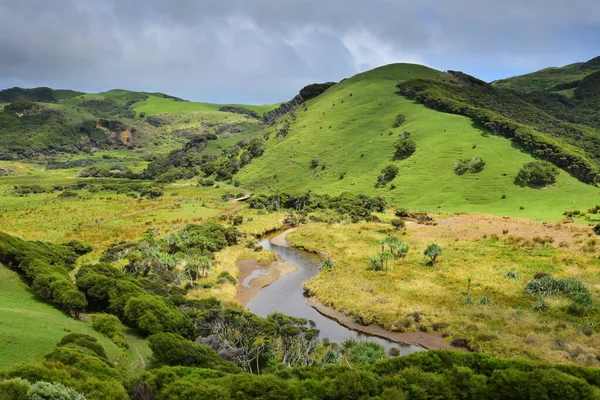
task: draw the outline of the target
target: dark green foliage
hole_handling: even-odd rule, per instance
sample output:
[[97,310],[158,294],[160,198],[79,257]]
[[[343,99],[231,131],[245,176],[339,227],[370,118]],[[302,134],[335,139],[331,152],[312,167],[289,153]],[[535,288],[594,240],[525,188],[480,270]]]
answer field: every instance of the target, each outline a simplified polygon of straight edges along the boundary
[[399,127],[405,122],[406,118],[403,114],[398,114],[395,119],[394,123],[394,127],[396,128]]
[[593,232],[597,235],[600,235],[600,224],[596,224],[593,228]]
[[376,187],[382,187],[384,186],[395,178],[399,171],[398,167],[392,164],[390,164],[382,170],[378,178]]
[[586,285],[574,278],[556,279],[548,275],[545,275],[537,279],[530,280],[525,287],[525,292],[534,296],[549,296],[553,295],[569,297],[572,301],[569,310],[572,314],[583,316],[594,308],[592,295]]
[[16,379],[4,380],[5,381],[0,380],[0,400],[27,400],[27,394],[32,385],[29,381],[19,378],[14,378]]
[[[22,363],[0,372],[0,399],[4,400],[5,389],[9,389],[14,393],[22,393],[23,387],[28,387],[29,391],[24,399],[28,400],[71,399],[83,399],[83,397],[69,397],[73,391],[84,394],[87,400],[125,400],[129,399],[121,382],[124,378],[121,370],[116,368],[111,362],[96,353],[104,353],[104,349],[85,335],[69,335],[69,338],[64,338],[58,346],[49,354],[45,356],[46,361],[39,363]],[[7,397],[11,400],[19,399],[19,397]],[[90,349],[90,343],[94,345],[94,349]]]
[[541,187],[550,185],[554,183],[559,173],[558,169],[548,162],[535,161],[524,164],[515,179],[515,183],[522,186]]
[[300,96],[305,100],[303,101],[309,100],[316,97],[322,93],[329,88],[336,84],[333,82],[328,82],[326,83],[316,83],[308,85],[300,90]]
[[223,106],[219,108],[219,111],[245,115],[247,115],[253,118],[255,118],[260,120],[261,118],[262,117],[255,112],[246,108],[238,106]]
[[153,361],[158,366],[192,366],[211,369],[231,373],[239,372],[239,369],[233,364],[225,361],[213,350],[203,345],[192,342],[178,335],[170,333],[161,333],[148,337],[150,347],[153,352]]
[[174,332],[190,338],[193,333],[193,326],[192,322],[187,315],[169,305],[160,296],[146,295],[135,297],[131,297],[127,302],[123,310],[125,321],[129,324],[136,327],[145,335],[151,335],[163,332]]
[[92,315],[92,328],[108,337],[116,344],[127,349],[128,345],[125,339],[124,327],[116,316],[110,314],[100,313]]
[[416,144],[413,139],[407,138],[401,138],[394,144],[395,150],[395,158],[404,159],[410,157],[416,150]]
[[98,343],[97,339],[93,337],[88,335],[75,333],[71,333],[63,337],[57,346],[59,347],[67,345],[72,343],[84,348],[88,349],[95,353],[95,355],[102,358],[107,359],[106,353],[103,347]]
[[482,171],[485,167],[485,163],[482,159],[476,156],[471,159],[464,159],[457,161],[455,169],[455,174],[462,175],[468,172],[473,173],[477,173]]
[[420,101],[427,106],[439,111],[462,115],[472,118],[493,132],[513,140],[529,152],[555,164],[583,182],[595,182],[600,169],[592,159],[600,157],[600,135],[589,128],[567,123],[554,118],[532,104],[520,99],[516,95],[504,90],[496,89],[489,85],[482,86],[473,84],[463,85],[450,84],[434,81],[415,80],[402,83],[397,86],[401,94]]
[[361,365],[372,364],[377,361],[386,358],[385,349],[380,345],[374,342],[364,341],[366,342],[359,342],[352,347],[349,352],[349,359],[354,363]]
[[26,101],[29,102],[33,102],[56,103],[58,100],[52,89],[46,87],[42,87],[30,89],[25,89],[17,87],[3,90],[0,91],[0,103],[9,103]]
[[71,247],[64,245],[56,245],[40,242],[28,242],[4,233],[0,233],[0,263],[19,272],[30,284],[37,295],[44,299],[57,305],[66,312],[71,313],[77,318],[80,312],[86,307],[87,302],[84,296],[73,283],[69,275],[69,271],[79,256]]
[[357,195],[349,193],[344,193],[336,197],[331,197],[327,195],[317,195],[309,191],[301,195],[294,195],[283,193],[268,196],[264,194],[252,197],[248,202],[250,208],[261,209],[268,211],[289,210],[304,211],[309,212],[321,209],[329,209],[334,210],[343,215],[347,215],[354,218],[364,219],[370,216],[372,212],[384,212],[387,205],[386,199],[382,197],[378,197],[372,198],[365,195]]
[[87,99],[80,102],[80,106],[86,108],[95,116],[101,118],[109,118],[117,116],[124,118],[135,118],[135,111],[129,110],[130,104],[121,104],[113,99],[105,98],[103,99]]

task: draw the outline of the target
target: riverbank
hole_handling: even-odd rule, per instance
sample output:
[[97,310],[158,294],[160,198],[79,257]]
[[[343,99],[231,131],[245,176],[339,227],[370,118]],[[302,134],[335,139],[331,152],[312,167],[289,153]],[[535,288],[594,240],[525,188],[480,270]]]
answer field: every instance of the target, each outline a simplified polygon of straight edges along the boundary
[[412,345],[421,347],[428,350],[450,350],[465,351],[465,349],[453,346],[448,342],[444,338],[441,334],[436,333],[414,332],[393,332],[376,325],[369,325],[365,326],[357,323],[349,316],[343,313],[319,303],[316,299],[311,297],[306,300],[310,306],[326,317],[334,320],[341,325],[349,329],[362,333],[392,341],[404,346]]
[[262,264],[252,259],[248,259],[240,262],[238,266],[240,273],[238,281],[237,294],[237,301],[246,308],[249,301],[255,297],[264,287],[268,286],[285,275],[295,272],[298,268],[292,263],[278,260],[270,263]]

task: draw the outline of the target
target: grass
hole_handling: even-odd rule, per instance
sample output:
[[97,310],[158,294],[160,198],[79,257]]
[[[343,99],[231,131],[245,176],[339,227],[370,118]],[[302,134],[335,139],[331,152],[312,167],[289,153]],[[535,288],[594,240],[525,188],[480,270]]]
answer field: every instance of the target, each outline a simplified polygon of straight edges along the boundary
[[493,82],[494,85],[501,88],[516,90],[522,92],[546,91],[553,88],[558,85],[572,82],[580,80],[584,78],[591,73],[600,70],[600,63],[589,60],[587,63],[577,63],[557,68],[555,67],[547,68],[531,73],[500,80]]
[[[536,300],[523,292],[526,282],[539,272],[545,272],[557,277],[575,277],[582,280],[597,298],[600,286],[598,274],[597,244],[588,239],[589,228],[560,225],[544,225],[532,222],[470,215],[439,218],[437,226],[409,224],[407,232],[398,236],[411,247],[406,261],[393,261],[391,271],[377,272],[369,270],[369,259],[380,251],[379,241],[391,233],[390,225],[371,223],[329,225],[322,223],[305,225],[287,237],[294,245],[329,254],[335,266],[314,278],[305,285],[321,302],[345,313],[392,329],[414,331],[421,325],[432,327],[434,323],[450,323],[446,331],[454,338],[467,338],[478,351],[501,357],[597,365],[596,350],[600,342],[600,335],[586,336],[579,331],[585,323],[598,321],[598,311],[592,312],[586,317],[577,317],[565,312],[570,300],[562,298],[547,298],[551,308],[544,313],[531,310]],[[438,264],[427,266],[423,252],[426,246],[434,241],[444,249]],[[546,246],[535,244],[535,236],[555,238],[555,242]],[[470,293],[471,303],[465,299],[469,277],[473,280]],[[507,271],[518,271],[519,279],[505,278]],[[483,296],[491,300],[491,304],[478,304]],[[419,323],[411,315],[417,311],[423,319]],[[514,244],[520,236],[520,244]],[[383,219],[392,218],[382,214]]]
[[[224,104],[204,103],[205,102],[176,101],[172,99],[154,96],[149,96],[146,100],[136,103],[132,108],[139,113],[143,112],[148,116],[164,113],[168,113],[174,116],[180,116],[190,112],[207,111],[217,111]],[[256,112],[260,115],[277,107],[280,104],[276,104],[272,105],[260,105],[256,106],[252,105],[238,105]]]
[[[346,192],[355,192],[386,197],[390,203],[416,209],[479,212],[551,220],[560,219],[564,210],[591,207],[600,200],[598,188],[580,182],[562,171],[555,185],[545,189],[523,188],[512,183],[522,164],[534,160],[531,156],[517,147],[509,140],[492,134],[465,117],[436,112],[396,94],[395,85],[403,80],[417,78],[446,79],[442,73],[419,66],[407,64],[395,64],[355,76],[330,89],[317,98],[307,103],[307,111],[298,108],[288,135],[283,140],[276,137],[277,126],[272,129],[266,153],[236,175],[242,185],[257,191],[281,190],[295,192],[306,190],[334,195]],[[484,170],[477,174],[455,175],[454,168],[457,160],[478,155],[487,163]],[[404,160],[393,160],[394,144],[404,132],[409,132],[417,147],[416,153]],[[385,188],[374,187],[381,170],[391,163],[399,167],[399,175]],[[398,128],[392,127],[397,114],[405,114],[406,122]],[[312,158],[318,158],[327,169],[310,169]]]
[[69,333],[83,333],[96,337],[105,348],[112,360],[121,356],[121,350],[107,338],[93,330],[88,323],[70,318],[59,310],[39,300],[29,289],[16,273],[0,265],[0,339],[2,344],[0,348],[0,369],[17,362],[34,361],[40,361],[46,353],[50,353],[63,336]]

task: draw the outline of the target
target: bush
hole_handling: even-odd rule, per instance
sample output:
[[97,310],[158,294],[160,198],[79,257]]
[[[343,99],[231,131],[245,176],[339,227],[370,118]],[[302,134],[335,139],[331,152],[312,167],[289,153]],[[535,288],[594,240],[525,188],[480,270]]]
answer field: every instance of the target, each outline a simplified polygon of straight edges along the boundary
[[52,383],[40,381],[31,386],[27,393],[27,400],[86,400],[85,396],[77,392],[71,388],[58,383]]
[[374,342],[359,342],[350,349],[349,356],[350,361],[356,364],[362,365],[371,364],[379,360],[386,358],[385,349],[380,345]]
[[394,126],[396,128],[400,126],[404,123],[406,119],[404,115],[403,114],[399,114],[395,117]]
[[401,159],[407,158],[413,154],[416,150],[416,143],[411,139],[407,139],[401,138],[394,144],[395,150],[395,157]]
[[395,229],[399,230],[404,229],[406,225],[404,221],[402,219],[398,218],[395,218],[391,220],[392,227],[393,225]]
[[217,283],[220,284],[230,283],[234,285],[238,284],[237,283],[237,279],[228,272],[227,271],[223,271],[218,275],[217,279]]
[[482,159],[476,156],[471,159],[464,159],[457,161],[455,168],[455,173],[459,175],[464,174],[468,172],[473,173],[477,173],[482,171],[485,167],[485,163]]
[[515,179],[515,183],[521,186],[542,187],[554,184],[559,173],[558,169],[553,165],[544,161],[535,161],[524,164]]
[[27,400],[27,395],[28,391],[31,387],[31,383],[28,381],[20,378],[10,379],[11,380],[0,381],[0,400]]
[[116,344],[127,349],[128,345],[125,339],[124,327],[116,316],[110,314],[100,313],[92,315],[92,328],[98,332],[103,334],[108,337]]
[[377,186],[380,187],[384,186],[389,182],[393,180],[397,175],[399,171],[398,167],[392,164],[390,164],[381,171],[381,173],[378,178],[377,182]]

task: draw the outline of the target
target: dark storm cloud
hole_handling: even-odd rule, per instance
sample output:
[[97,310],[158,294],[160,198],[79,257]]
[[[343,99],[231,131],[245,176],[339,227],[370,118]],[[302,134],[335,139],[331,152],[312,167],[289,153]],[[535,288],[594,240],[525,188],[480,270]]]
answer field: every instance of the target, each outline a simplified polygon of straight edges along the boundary
[[391,62],[418,62],[442,69],[461,69],[490,79],[552,65],[559,65],[594,57],[598,51],[593,40],[600,28],[600,3],[596,0],[548,1],[402,0],[232,0],[228,1],[208,0],[0,0],[0,86],[52,86],[97,91],[120,87],[136,90],[161,91],[193,99],[224,102],[273,102],[287,99],[305,84],[316,81],[338,80],[360,71]]

